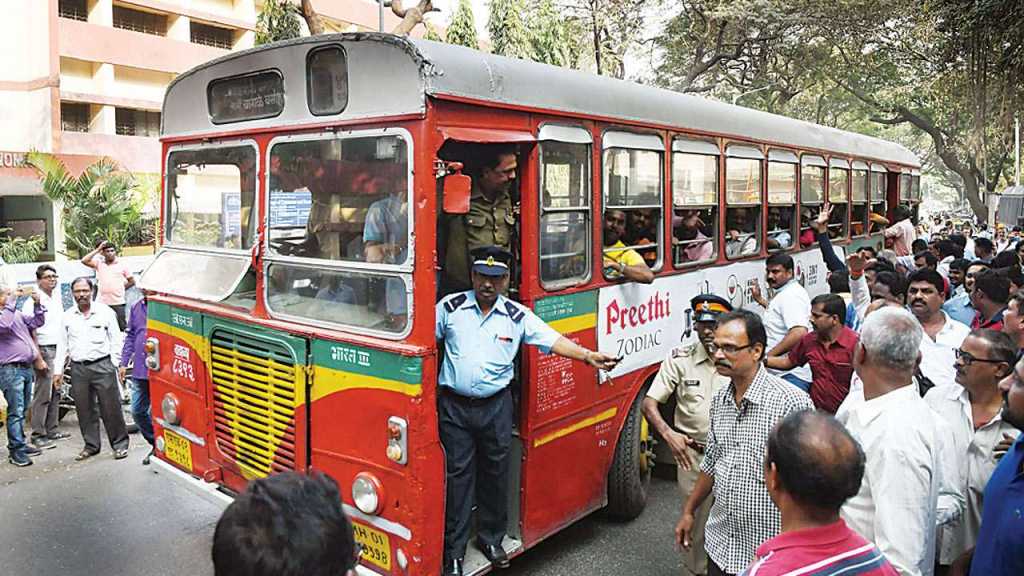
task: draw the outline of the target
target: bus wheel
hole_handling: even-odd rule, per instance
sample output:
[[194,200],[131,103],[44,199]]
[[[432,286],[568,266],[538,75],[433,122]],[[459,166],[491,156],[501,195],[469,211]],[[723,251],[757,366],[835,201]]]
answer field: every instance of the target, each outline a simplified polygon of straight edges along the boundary
[[621,520],[631,520],[640,515],[645,507],[648,488],[654,463],[648,426],[641,412],[641,404],[645,393],[641,392],[632,404],[617,444],[608,476],[608,504],[606,509],[609,516]]

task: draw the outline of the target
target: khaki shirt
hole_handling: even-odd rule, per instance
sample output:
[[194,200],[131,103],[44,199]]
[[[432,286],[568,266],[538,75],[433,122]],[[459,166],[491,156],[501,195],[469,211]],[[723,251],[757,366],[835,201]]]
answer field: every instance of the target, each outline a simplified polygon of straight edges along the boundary
[[698,342],[674,348],[663,362],[646,395],[661,403],[665,403],[674,392],[676,400],[674,427],[679,431],[691,437],[701,444],[705,444],[709,426],[710,410],[712,397],[720,388],[729,384],[729,379],[718,374],[715,369],[713,359],[709,357],[703,345]]
[[481,246],[495,245],[511,252],[511,245],[515,221],[511,196],[507,193],[501,195],[492,204],[474,184],[469,211],[466,215],[451,215],[446,218],[448,229],[447,247],[444,268],[449,286],[459,290],[467,290],[471,288],[470,275],[470,251]]

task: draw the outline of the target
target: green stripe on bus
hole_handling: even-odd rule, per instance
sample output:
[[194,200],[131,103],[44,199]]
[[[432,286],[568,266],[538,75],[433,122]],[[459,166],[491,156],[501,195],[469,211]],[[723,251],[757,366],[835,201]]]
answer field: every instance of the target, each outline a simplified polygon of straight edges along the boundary
[[173,307],[165,303],[157,302],[150,302],[147,307],[147,314],[148,318],[161,322],[173,328],[201,336],[203,335],[202,324],[202,316],[200,313],[179,308]]
[[597,310],[597,291],[587,291],[573,294],[549,297],[537,300],[534,305],[534,311],[544,322],[552,322],[581,315],[596,314]]
[[420,384],[422,380],[422,358],[401,356],[397,354],[351,344],[321,340],[314,340],[312,346],[314,364],[327,368],[411,384]]

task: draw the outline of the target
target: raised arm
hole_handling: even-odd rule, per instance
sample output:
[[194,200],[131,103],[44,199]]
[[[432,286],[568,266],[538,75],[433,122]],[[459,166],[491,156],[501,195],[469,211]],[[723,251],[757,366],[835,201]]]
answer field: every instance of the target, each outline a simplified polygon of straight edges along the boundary
[[106,241],[101,241],[97,247],[91,251],[81,258],[81,263],[87,267],[95,269],[96,265],[94,259],[105,247],[109,243]]

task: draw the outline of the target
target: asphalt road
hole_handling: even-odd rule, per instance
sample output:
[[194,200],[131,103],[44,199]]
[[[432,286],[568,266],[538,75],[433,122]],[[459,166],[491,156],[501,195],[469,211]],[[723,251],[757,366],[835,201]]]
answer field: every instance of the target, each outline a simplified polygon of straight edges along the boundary
[[[6,434],[0,430],[0,553],[3,576],[163,576],[171,574],[186,576],[213,576],[209,554],[210,540],[222,507],[195,495],[165,474],[157,474],[140,463],[149,449],[140,436],[134,433],[129,458],[115,462],[107,444],[99,455],[84,462],[72,461],[82,446],[74,414],[70,414],[60,428],[73,436],[59,442],[59,446],[36,458],[34,466],[18,469],[6,462]],[[617,576],[637,572],[649,576],[677,576],[680,572],[679,556],[673,548],[671,530],[680,508],[674,480],[653,479],[648,509],[634,522],[616,523],[598,513],[583,519],[514,560],[511,569],[497,573],[508,576],[584,574],[590,576]]]

